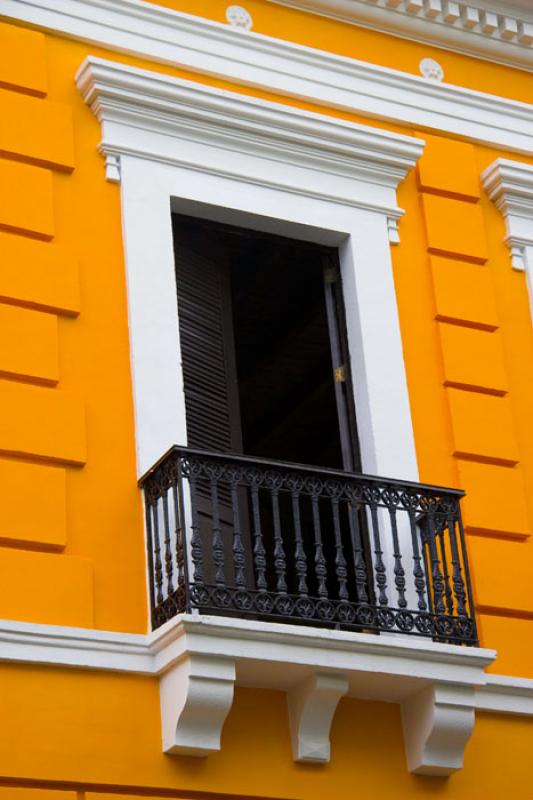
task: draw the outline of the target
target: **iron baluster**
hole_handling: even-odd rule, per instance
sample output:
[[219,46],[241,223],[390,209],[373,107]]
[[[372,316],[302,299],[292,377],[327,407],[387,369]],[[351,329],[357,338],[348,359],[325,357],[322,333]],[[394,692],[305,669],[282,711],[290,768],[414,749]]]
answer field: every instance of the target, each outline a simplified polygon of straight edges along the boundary
[[446,524],[444,519],[439,520],[439,525],[437,535],[439,543],[444,585],[444,598],[446,610],[449,615],[453,615],[454,609],[453,597],[450,579],[445,541],[445,529]]
[[460,559],[457,544],[455,528],[456,522],[453,512],[450,512],[448,516],[448,528],[450,539],[452,571],[452,580],[457,607],[458,615],[465,616],[467,612],[465,603],[466,597],[463,579],[462,576]]
[[308,490],[311,492],[311,498],[315,551],[314,565],[317,582],[317,595],[322,598],[327,597],[328,592],[326,584],[327,576],[327,567],[323,549],[321,530],[319,504],[319,497],[323,487],[321,482],[316,479],[310,479],[307,483]]
[[179,478],[173,484],[172,488],[174,508],[175,528],[175,547],[177,574],[177,586],[180,604],[182,606],[184,587],[185,583],[184,566],[185,559],[184,554],[183,529],[183,523],[181,514],[182,510],[182,505],[180,501],[178,484]]
[[241,471],[237,468],[232,468],[228,472],[231,488],[231,492],[233,523],[233,559],[234,565],[235,583],[238,588],[245,588],[245,552],[242,539],[239,508],[238,493],[238,487],[241,476]]
[[384,607],[388,606],[388,599],[386,591],[387,583],[386,568],[382,558],[383,552],[381,548],[380,532],[379,527],[378,514],[379,490],[368,489],[366,493],[370,508],[374,549],[374,568],[376,576],[376,581],[378,589],[378,601],[380,606]]
[[152,624],[155,629],[160,623],[156,612],[155,579],[154,550],[153,532],[152,527],[151,516],[152,502],[149,498],[149,486],[145,491],[145,514],[148,549],[149,589],[151,605],[151,612]]
[[168,493],[169,489],[165,487],[162,494],[164,529],[165,533],[164,538],[165,566],[165,570],[167,586],[167,597],[173,593],[173,563],[171,546],[170,523],[168,500]]
[[427,531],[428,545],[430,556],[432,581],[433,599],[434,610],[437,615],[443,615],[446,611],[445,606],[443,601],[444,587],[443,577],[440,568],[439,559],[436,544],[436,534],[435,517],[432,504],[427,514]]
[[162,604],[164,599],[162,587],[163,587],[163,573],[161,555],[161,549],[159,532],[158,507],[158,501],[152,505],[153,530],[154,540],[154,563],[155,573],[156,601],[158,606]]
[[191,499],[191,556],[193,564],[193,581],[195,585],[202,585],[204,581],[203,570],[203,548],[198,516],[197,479],[193,466],[188,475]]
[[467,592],[469,615],[470,628],[469,635],[473,643],[476,645],[478,644],[477,633],[477,629],[474,611],[474,606],[472,590],[472,586],[470,578],[468,561],[467,557],[465,537],[460,510],[457,519],[459,529],[459,533],[461,545],[461,551],[463,558],[463,565]]
[[[414,508],[409,508],[408,513],[410,525],[413,554],[413,572],[415,589],[418,595],[418,608],[422,611],[427,611],[426,594],[426,583],[424,577],[424,570],[422,569],[418,535],[416,523],[416,514]],[[417,498],[415,498],[415,503],[417,502]]]
[[260,480],[260,476],[254,475],[252,479],[251,491],[254,541],[254,549],[253,553],[256,572],[256,582],[258,589],[263,591],[267,589],[266,572],[266,553],[263,540],[259,502],[259,491],[258,487]]
[[349,501],[348,506],[349,521],[353,555],[357,600],[362,603],[367,603],[369,600],[369,595],[367,587],[368,574],[363,552],[362,541],[359,519],[359,506],[361,499],[360,492],[358,497],[353,487],[348,487],[348,494]]
[[334,529],[335,551],[335,570],[338,583],[338,595],[341,600],[347,600],[349,596],[347,585],[347,565],[343,550],[340,522],[339,507],[339,501],[342,490],[341,485],[335,481],[328,481],[326,484],[326,489],[330,497]]
[[270,491],[272,512],[274,528],[274,565],[276,576],[276,586],[278,594],[287,594],[286,567],[286,560],[281,531],[281,525],[279,501],[279,490],[282,483],[281,475],[270,473],[267,477],[267,481]]
[[405,573],[403,568],[399,542],[397,522],[397,506],[399,503],[399,496],[397,492],[386,489],[382,494],[383,500],[388,509],[390,519],[393,542],[393,548],[395,585],[398,596],[398,604],[399,608],[403,609],[407,608],[407,601],[405,597],[406,584]]
[[303,480],[296,476],[291,476],[287,482],[291,492],[292,509],[295,539],[295,566],[297,577],[298,594],[306,597],[308,593],[307,578],[307,562],[302,536],[299,499],[301,490],[303,485]]
[[219,496],[219,480],[223,470],[219,464],[209,464],[206,469],[210,484],[211,513],[212,521],[212,544],[213,560],[215,568],[215,584],[220,587],[224,587],[226,582],[225,577],[224,560],[224,545],[220,519]]

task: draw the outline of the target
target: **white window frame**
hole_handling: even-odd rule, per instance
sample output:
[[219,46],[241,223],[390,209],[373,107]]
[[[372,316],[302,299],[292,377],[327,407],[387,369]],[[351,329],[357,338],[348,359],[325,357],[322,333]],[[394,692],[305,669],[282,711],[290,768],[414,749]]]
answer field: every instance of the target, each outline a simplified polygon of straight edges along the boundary
[[419,480],[389,243],[398,241],[397,221],[403,213],[396,203],[396,187],[423,151],[422,140],[197,84],[91,57],[84,63],[77,76],[78,86],[102,123],[101,152],[106,156],[108,179],[120,182],[126,267],[138,468],[140,476],[173,444],[187,444],[183,384],[179,366],[180,350],[171,210],[339,247],[363,471],[408,480]]

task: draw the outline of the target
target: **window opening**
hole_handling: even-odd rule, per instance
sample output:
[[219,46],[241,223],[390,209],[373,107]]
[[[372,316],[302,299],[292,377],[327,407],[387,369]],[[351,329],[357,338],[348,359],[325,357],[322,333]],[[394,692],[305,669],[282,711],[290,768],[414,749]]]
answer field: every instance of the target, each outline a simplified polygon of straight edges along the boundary
[[337,250],[318,245],[174,214],[174,232],[183,374],[189,446],[348,470],[361,470],[351,387]]
[[[338,253],[332,248],[175,214],[173,218],[181,353],[189,447],[216,452],[257,457],[258,462],[281,461],[348,471],[361,471],[347,346]],[[206,579],[209,584],[228,583],[228,565],[232,565],[234,583],[240,582],[235,557],[235,528],[237,523],[247,588],[256,589],[257,571],[254,567],[254,513],[260,520],[269,568],[261,578],[271,589],[279,589],[279,571],[283,571],[287,591],[297,593],[303,584],[297,561],[282,554],[294,553],[301,538],[302,550],[313,553],[318,517],[329,592],[337,590],[339,548],[351,552],[356,528],[367,542],[365,516],[342,502],[337,520],[331,514],[331,500],[322,497],[314,506],[305,490],[297,502],[291,492],[281,491],[272,505],[272,492],[263,491],[254,496],[242,485],[233,495],[226,477],[214,481],[205,479],[198,484],[199,531],[212,557],[206,561]],[[357,600],[357,582],[352,562],[342,568],[346,571],[346,599]],[[305,578],[310,593],[316,595],[326,590],[316,573]]]

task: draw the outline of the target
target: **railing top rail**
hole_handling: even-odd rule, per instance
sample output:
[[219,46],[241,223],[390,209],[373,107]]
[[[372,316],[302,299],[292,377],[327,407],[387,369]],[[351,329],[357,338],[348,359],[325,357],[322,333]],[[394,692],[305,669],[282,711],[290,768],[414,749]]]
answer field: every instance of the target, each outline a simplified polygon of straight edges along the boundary
[[234,453],[222,453],[176,445],[172,445],[158,460],[137,482],[141,488],[166,460],[172,456],[196,456],[201,458],[218,459],[228,462],[234,462],[264,468],[292,471],[300,471],[310,474],[325,475],[332,478],[349,479],[402,488],[411,488],[415,490],[457,497],[462,497],[466,494],[463,490],[405,480],[345,471],[330,468],[251,456]]

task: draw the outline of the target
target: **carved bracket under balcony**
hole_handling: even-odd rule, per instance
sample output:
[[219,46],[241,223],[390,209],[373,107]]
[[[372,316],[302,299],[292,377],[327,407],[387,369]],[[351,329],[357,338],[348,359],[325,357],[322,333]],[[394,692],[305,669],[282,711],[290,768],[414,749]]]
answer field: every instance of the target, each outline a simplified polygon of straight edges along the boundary
[[234,685],[287,692],[293,758],[297,761],[328,763],[330,756],[330,730],[339,701],[344,697],[400,703],[408,770],[416,774],[448,775],[461,768],[465,749],[474,727],[475,690],[488,682],[484,670],[495,658],[494,651],[440,644],[420,639],[405,639],[354,632],[297,627],[283,624],[194,614],[175,618],[153,633],[150,646],[160,678],[161,713],[163,748],[165,752],[197,756],[204,756],[220,750],[223,725],[232,707]]
[[435,683],[426,687],[403,701],[401,707],[405,749],[409,771],[416,774],[437,775],[444,776],[452,774],[463,766],[463,757],[465,748],[474,729],[475,715],[475,691],[473,687],[439,684]]
[[235,674],[235,663],[230,659],[189,655],[166,671],[160,678],[160,695],[163,751],[169,753],[177,753],[194,756],[205,756],[220,750],[222,728],[233,701]]
[[327,763],[330,759],[330,728],[339,701],[348,692],[349,684],[347,676],[343,674],[316,673],[287,692],[292,749],[294,760],[319,763]]

